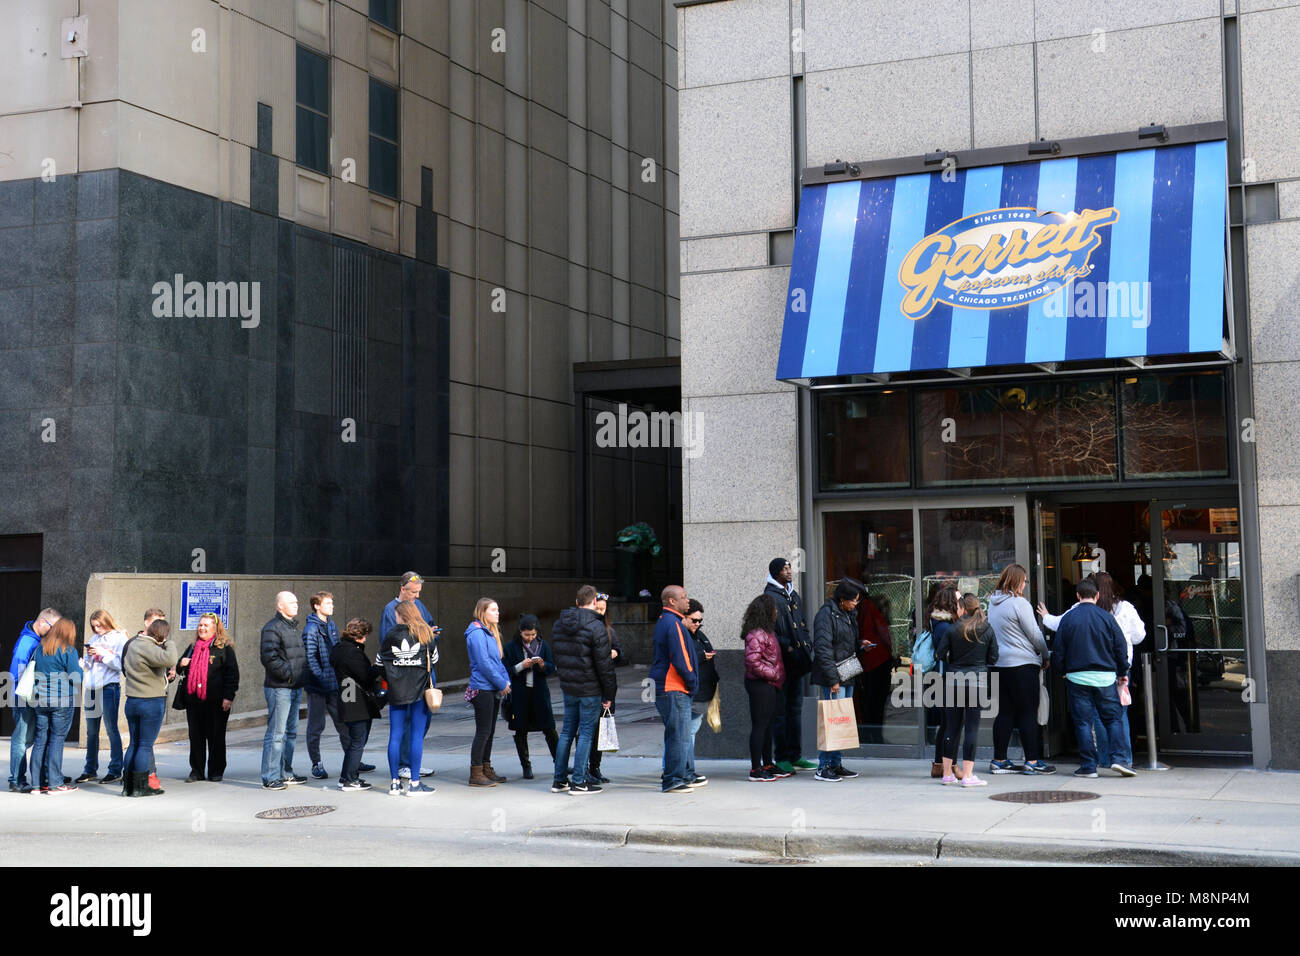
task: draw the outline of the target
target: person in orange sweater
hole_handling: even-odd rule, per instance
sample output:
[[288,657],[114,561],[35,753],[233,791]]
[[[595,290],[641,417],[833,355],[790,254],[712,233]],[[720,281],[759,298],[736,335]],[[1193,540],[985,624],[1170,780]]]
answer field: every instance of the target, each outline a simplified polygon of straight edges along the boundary
[[691,700],[698,686],[698,671],[694,640],[684,620],[690,604],[685,589],[678,585],[670,585],[662,591],[663,609],[656,625],[653,641],[653,657],[648,676],[654,680],[656,689],[656,707],[664,723],[665,752],[661,788],[664,793],[689,793],[695,791],[689,780],[688,759],[690,744]]

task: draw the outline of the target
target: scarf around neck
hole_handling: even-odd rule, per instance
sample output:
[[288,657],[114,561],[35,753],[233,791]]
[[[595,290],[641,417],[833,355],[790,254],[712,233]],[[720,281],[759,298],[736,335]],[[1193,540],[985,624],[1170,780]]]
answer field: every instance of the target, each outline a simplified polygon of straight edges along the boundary
[[202,701],[207,701],[207,689],[210,655],[213,639],[196,639],[188,673],[186,692]]

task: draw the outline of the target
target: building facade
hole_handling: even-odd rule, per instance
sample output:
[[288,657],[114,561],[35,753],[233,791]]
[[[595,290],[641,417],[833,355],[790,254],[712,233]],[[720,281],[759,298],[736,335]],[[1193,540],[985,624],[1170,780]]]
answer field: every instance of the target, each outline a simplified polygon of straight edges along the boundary
[[[8,52],[0,69],[0,362],[12,386],[0,400],[6,458],[0,466],[0,562],[17,626],[44,603],[81,616],[87,578],[96,572],[318,575],[395,574],[413,566],[431,575],[560,578],[581,572],[612,576],[615,531],[647,519],[669,540],[681,481],[650,481],[676,466],[670,450],[595,446],[583,426],[606,400],[574,392],[575,365],[654,361],[674,374],[678,351],[674,11],[655,0],[3,0]],[[582,467],[601,490],[576,539],[575,469]],[[680,568],[680,543],[656,573]]]
[[[1148,639],[1135,660],[1137,763],[1192,754],[1282,768],[1300,767],[1290,723],[1300,670],[1295,539],[1298,459],[1286,409],[1300,382],[1289,309],[1300,230],[1300,129],[1289,109],[1297,82],[1275,66],[1300,39],[1300,5],[1269,0],[1163,0],[1134,4],[970,0],[912,5],[860,0],[681,0],[678,5],[681,197],[683,410],[703,417],[709,434],[740,437],[684,462],[685,579],[716,619],[736,622],[774,555],[791,556],[811,614],[842,576],[866,582],[862,635],[880,644],[854,696],[868,754],[928,755],[935,733],[906,662],[931,589],[947,583],[987,600],[1003,568],[1015,561],[1029,569],[1030,597],[1057,614],[1072,603],[1073,584],[1092,569],[1111,572],[1146,619]],[[1045,733],[1052,753],[1073,747],[1058,677]],[[738,672],[739,636],[724,625],[710,634]]]

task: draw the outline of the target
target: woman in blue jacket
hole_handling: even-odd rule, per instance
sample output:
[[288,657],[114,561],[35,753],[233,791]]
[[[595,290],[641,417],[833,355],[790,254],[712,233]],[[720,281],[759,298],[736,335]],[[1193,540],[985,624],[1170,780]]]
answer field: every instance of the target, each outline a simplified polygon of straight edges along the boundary
[[81,697],[82,672],[75,648],[76,628],[70,618],[59,618],[49,629],[31,658],[35,665],[35,683],[31,703],[36,713],[36,727],[31,762],[32,782],[39,782],[40,794],[69,792],[78,789],[75,783],[65,784],[62,765],[65,742],[71,727],[75,708]]
[[485,597],[477,602],[473,620],[465,631],[471,671],[466,698],[474,707],[476,730],[471,749],[470,786],[488,787],[507,781],[494,772],[490,762],[493,736],[501,698],[511,690],[510,676],[502,660],[504,652],[498,626],[500,614],[497,602]]

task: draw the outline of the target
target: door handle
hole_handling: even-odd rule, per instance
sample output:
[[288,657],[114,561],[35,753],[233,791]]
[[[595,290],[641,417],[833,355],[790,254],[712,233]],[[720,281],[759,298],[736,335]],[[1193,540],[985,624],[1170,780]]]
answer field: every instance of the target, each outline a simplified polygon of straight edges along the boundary
[[1164,638],[1164,645],[1156,649],[1159,652],[1165,652],[1169,649],[1168,626],[1161,624],[1155,626],[1156,630],[1163,632]]

